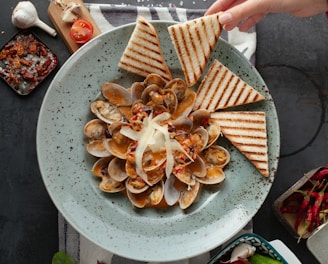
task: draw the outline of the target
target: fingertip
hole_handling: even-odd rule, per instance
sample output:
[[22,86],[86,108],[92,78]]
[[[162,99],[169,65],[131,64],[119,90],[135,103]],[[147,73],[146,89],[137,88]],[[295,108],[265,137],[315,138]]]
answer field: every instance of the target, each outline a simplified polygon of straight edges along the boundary
[[227,24],[231,23],[233,18],[231,13],[229,12],[225,12],[221,14],[220,14],[219,18],[219,22],[222,24]]

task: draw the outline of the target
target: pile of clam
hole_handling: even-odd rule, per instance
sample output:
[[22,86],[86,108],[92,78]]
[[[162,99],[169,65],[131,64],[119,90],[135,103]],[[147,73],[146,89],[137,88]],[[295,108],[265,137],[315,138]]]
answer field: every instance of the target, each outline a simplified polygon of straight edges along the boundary
[[84,133],[88,139],[87,150],[90,154],[98,158],[92,169],[92,173],[101,179],[99,187],[102,191],[111,193],[120,192],[124,193],[135,207],[139,208],[148,207],[179,205],[183,210],[189,207],[195,200],[200,191],[203,184],[218,184],[226,178],[223,169],[230,159],[229,151],[217,144],[220,134],[220,127],[215,121],[210,119],[210,113],[205,110],[192,111],[197,93],[187,87],[183,79],[177,78],[167,82],[158,75],[150,74],[141,82],[136,82],[128,89],[117,84],[107,82],[102,85],[101,89],[102,97],[91,103],[91,110],[95,117],[84,126]]

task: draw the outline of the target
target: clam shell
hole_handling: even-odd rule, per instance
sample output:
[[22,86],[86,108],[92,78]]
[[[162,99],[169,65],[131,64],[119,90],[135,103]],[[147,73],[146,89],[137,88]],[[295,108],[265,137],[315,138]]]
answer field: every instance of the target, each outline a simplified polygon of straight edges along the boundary
[[210,123],[206,128],[206,129],[208,133],[208,139],[207,148],[211,146],[215,143],[216,143],[221,134],[221,130],[219,125],[218,124],[213,122],[214,123]]
[[92,102],[90,107],[92,112],[101,120],[105,122],[106,123],[110,124],[114,122],[122,120],[122,114],[116,106],[108,102],[102,101],[103,100],[98,100],[93,102]]
[[186,132],[190,132],[193,126],[193,123],[191,119],[187,117],[183,117],[170,121],[170,124],[174,130],[175,131],[181,130]]
[[114,157],[112,156],[108,156],[110,157],[105,157],[97,159],[97,160],[94,164],[91,170],[94,176],[101,177],[107,177],[108,175],[108,165],[112,159]]
[[217,184],[222,182],[225,178],[225,174],[222,168],[222,167],[217,166],[213,165],[208,167],[207,168],[206,176],[201,178],[197,178],[196,180],[201,183],[204,184],[210,185],[211,184]]
[[229,163],[230,159],[230,154],[228,150],[221,146],[217,145],[212,145],[212,146],[205,150],[202,154],[206,164],[210,165],[214,165],[222,168],[226,166]]
[[191,113],[189,117],[190,117],[193,122],[194,128],[195,129],[196,129],[201,126],[204,127],[205,127],[209,124],[208,123],[210,116],[210,112],[204,109],[199,109]]
[[109,139],[104,139],[106,140],[94,140],[88,143],[86,147],[88,153],[95,157],[100,157],[98,158],[105,157],[111,156],[111,153],[105,145],[104,142],[105,142]]
[[142,93],[144,91],[145,87],[144,83],[140,82],[134,82],[131,87],[131,92],[132,102],[136,102],[134,101],[141,99]]
[[176,109],[172,114],[171,118],[174,119],[176,119],[180,117],[187,117],[191,112],[193,108],[196,98],[196,94],[193,90],[189,89],[188,88],[185,92],[185,95],[183,99],[179,103]]
[[136,177],[138,178],[129,178],[125,181],[126,187],[127,190],[131,193],[137,194],[141,193],[145,191],[149,188],[149,185],[145,182],[143,181],[141,177]]
[[200,188],[201,184],[197,181],[193,186],[188,186],[187,189],[181,192],[181,195],[179,199],[179,205],[182,210],[187,209],[196,199],[198,195]]
[[180,197],[180,191],[174,186],[176,179],[177,178],[173,175],[170,175],[170,177],[166,179],[165,183],[164,184],[164,198],[166,202],[169,206],[172,206],[177,203]]
[[113,104],[117,106],[130,106],[132,103],[132,97],[131,95],[126,88],[122,87],[122,86],[115,83],[105,82],[101,87],[101,91],[103,96],[112,104]]
[[102,179],[99,185],[99,187],[102,191],[110,193],[115,193],[123,191],[125,188],[125,186],[123,182],[121,182],[117,181],[110,177],[102,177]]
[[[147,86],[144,90],[141,95],[141,98],[142,102],[146,105],[147,103],[151,101],[155,102],[157,99],[157,102],[155,103],[161,104],[162,102],[163,101],[159,102],[159,100],[163,100],[162,99],[160,95],[161,95],[160,93],[161,89],[158,85],[154,84],[150,84],[152,85]],[[158,97],[154,97],[157,95],[158,93]]]
[[168,110],[170,113],[174,113],[176,110],[178,106],[178,100],[176,95],[173,90],[163,90],[162,93],[163,95],[164,105]]
[[195,178],[193,174],[188,165],[178,165],[174,167],[173,173],[177,179],[178,179],[182,182],[190,186],[195,184],[196,182]]
[[192,132],[192,136],[195,138],[198,137],[197,144],[198,149],[201,151],[205,149],[208,143],[209,139],[208,131],[203,127],[202,126],[197,128]]
[[112,138],[104,140],[103,143],[106,149],[113,155],[121,159],[126,159],[129,151],[130,146],[133,141],[120,133],[120,129],[122,125],[122,123],[116,122],[109,127],[109,129],[112,135]]
[[179,78],[175,78],[170,81],[165,85],[164,89],[170,89],[175,93],[177,98],[179,102],[182,101],[185,96],[185,93],[187,89],[187,87],[186,83],[183,79]]
[[85,136],[87,136],[89,140],[100,140],[106,138],[106,136],[107,124],[102,121],[99,119],[93,119],[86,123],[86,124],[84,127],[84,132]]
[[108,173],[110,176],[112,178],[117,181],[119,181],[121,182],[127,179],[128,177],[128,176],[125,170],[126,164],[126,160],[117,158],[118,157],[115,157],[109,162],[108,167]]
[[152,73],[148,75],[147,76],[144,81],[144,83],[143,83],[145,87],[149,86],[153,84],[157,85],[160,88],[164,88],[166,84],[166,82],[160,75],[153,73]]
[[134,193],[130,192],[127,188],[127,195],[132,204],[138,208],[143,208],[146,206],[154,206],[158,204],[162,201],[164,194],[164,185],[163,181],[162,181],[157,184],[140,193]]

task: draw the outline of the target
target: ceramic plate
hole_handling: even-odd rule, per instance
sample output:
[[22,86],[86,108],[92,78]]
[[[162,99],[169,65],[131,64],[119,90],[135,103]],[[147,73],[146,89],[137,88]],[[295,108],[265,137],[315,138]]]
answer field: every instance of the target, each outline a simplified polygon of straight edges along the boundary
[[227,254],[230,256],[232,250],[240,244],[242,243],[246,243],[256,248],[256,253],[264,255],[276,260],[280,261],[283,264],[288,264],[288,263],[281,255],[270,243],[260,236],[256,234],[248,234],[248,233],[240,236],[230,243],[215,255],[208,263],[209,264],[213,264],[220,263],[220,259]]
[[[223,243],[238,233],[253,217],[264,201],[271,187],[277,167],[280,148],[278,119],[273,101],[265,84],[256,70],[239,52],[221,39],[213,51],[211,60],[218,59],[255,88],[266,96],[266,101],[238,108],[239,109],[266,111],[267,117],[267,124],[270,168],[270,178],[264,178],[245,157],[232,147],[230,143],[222,138],[220,143],[231,151],[231,163],[225,168],[226,176],[225,182],[216,188],[204,188],[198,202],[183,212],[178,206],[166,209],[146,209],[136,210],[122,194],[108,194],[98,190],[98,180],[90,172],[95,159],[86,152],[86,139],[83,133],[84,124],[92,118],[89,105],[99,94],[101,84],[106,81],[115,81],[128,88],[135,81],[144,79],[122,71],[118,67],[118,62],[134,28],[134,24],[129,24],[115,29],[99,36],[81,48],[67,60],[56,75],[47,92],[40,111],[37,130],[37,149],[40,168],[45,185],[55,205],[73,227],[92,242],[118,255],[132,259],[146,261],[172,261],[191,257],[210,250]],[[173,22],[152,21],[159,35],[164,55],[174,77],[182,77],[182,71],[168,33],[167,28]]]

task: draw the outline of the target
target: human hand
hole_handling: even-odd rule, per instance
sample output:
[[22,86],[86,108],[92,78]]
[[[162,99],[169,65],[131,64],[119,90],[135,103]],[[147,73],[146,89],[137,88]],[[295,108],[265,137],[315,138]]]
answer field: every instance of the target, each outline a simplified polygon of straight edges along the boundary
[[257,23],[269,13],[289,13],[295,16],[306,17],[328,11],[328,0],[217,0],[207,11],[204,15],[208,15],[219,12],[222,12],[219,19],[225,30],[230,30],[240,24],[239,31],[246,31]]

